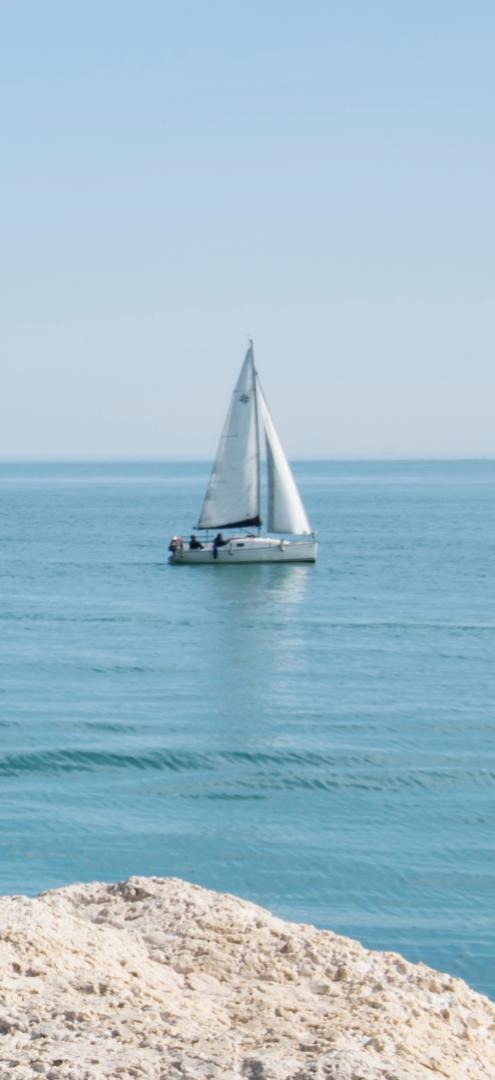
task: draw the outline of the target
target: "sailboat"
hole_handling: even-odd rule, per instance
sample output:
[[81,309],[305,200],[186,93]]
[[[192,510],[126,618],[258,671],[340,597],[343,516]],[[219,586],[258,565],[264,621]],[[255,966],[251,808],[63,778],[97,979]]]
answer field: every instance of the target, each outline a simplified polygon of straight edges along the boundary
[[[275,428],[260,382],[254,359],[253,343],[251,340],[232,396],[196,529],[204,534],[199,541],[193,533],[189,540],[175,535],[169,543],[170,562],[195,564],[214,563],[218,565],[266,562],[316,562],[317,542],[308,519],[291,470]],[[261,471],[263,434],[266,450],[267,534],[261,533]],[[222,530],[236,530],[232,535],[224,536]]]

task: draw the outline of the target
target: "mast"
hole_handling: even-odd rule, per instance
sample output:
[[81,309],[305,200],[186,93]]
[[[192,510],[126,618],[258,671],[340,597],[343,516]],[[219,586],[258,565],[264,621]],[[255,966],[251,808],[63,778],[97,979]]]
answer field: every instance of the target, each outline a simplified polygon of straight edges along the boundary
[[254,360],[254,349],[253,340],[249,339],[251,358],[253,384],[254,408],[257,455],[257,481],[258,503],[258,515],[259,519],[258,534],[260,533],[261,525],[261,448],[260,433],[257,372]]

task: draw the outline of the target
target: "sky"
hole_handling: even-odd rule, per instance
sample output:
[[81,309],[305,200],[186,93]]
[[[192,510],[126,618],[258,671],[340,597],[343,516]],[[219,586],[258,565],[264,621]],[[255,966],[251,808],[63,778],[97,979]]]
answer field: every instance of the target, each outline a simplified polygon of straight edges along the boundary
[[0,0],[0,459],[211,458],[249,337],[254,339],[257,365],[283,444],[291,457],[491,456],[495,454],[494,271],[495,111],[495,7],[491,0],[306,0],[180,0]]

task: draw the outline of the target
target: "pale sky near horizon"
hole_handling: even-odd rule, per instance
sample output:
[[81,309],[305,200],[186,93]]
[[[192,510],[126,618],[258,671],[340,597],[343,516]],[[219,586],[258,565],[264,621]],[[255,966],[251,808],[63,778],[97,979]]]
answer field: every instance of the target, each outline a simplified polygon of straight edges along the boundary
[[494,269],[495,6],[490,2],[361,0],[296,3],[292,0],[183,0],[0,0],[0,298],[0,458],[211,457],[249,337],[253,336],[260,375],[285,447],[291,456],[482,456],[495,454]]

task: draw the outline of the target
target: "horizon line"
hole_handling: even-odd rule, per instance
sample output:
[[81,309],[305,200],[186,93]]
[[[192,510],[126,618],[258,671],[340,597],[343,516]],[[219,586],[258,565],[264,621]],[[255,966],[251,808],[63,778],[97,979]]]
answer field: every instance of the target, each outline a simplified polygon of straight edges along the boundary
[[[138,456],[117,455],[107,456],[92,456],[74,455],[62,456],[54,455],[41,457],[21,456],[0,457],[0,465],[35,465],[108,464],[160,464],[183,463],[212,464],[212,457],[187,455],[155,456],[148,455]],[[343,462],[420,462],[431,461],[444,462],[495,461],[495,451],[486,454],[464,452],[454,453],[369,454],[297,455],[289,457],[292,462]]]

